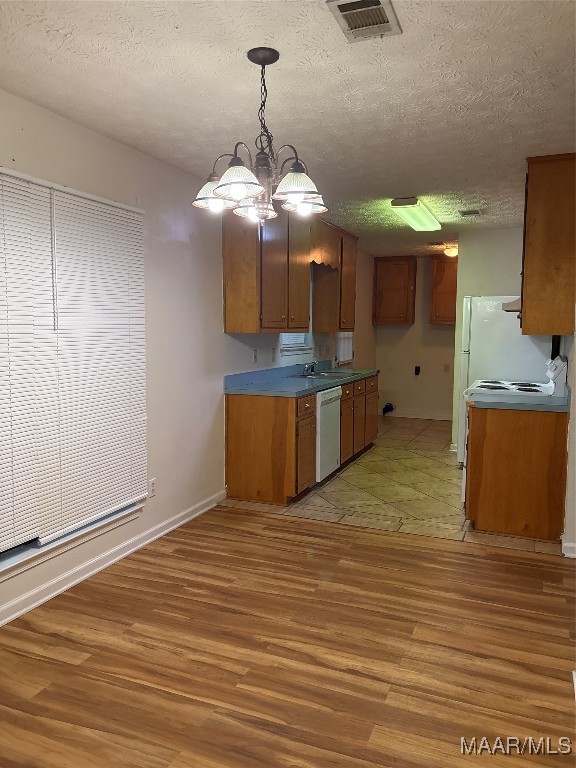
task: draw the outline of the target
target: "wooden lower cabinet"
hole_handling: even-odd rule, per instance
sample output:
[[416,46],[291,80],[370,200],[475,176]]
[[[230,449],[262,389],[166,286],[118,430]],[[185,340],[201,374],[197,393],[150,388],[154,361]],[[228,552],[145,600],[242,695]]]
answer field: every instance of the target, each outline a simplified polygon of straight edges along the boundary
[[354,452],[354,405],[353,398],[341,399],[340,446],[340,453],[341,463],[345,462],[353,456]]
[[376,440],[378,433],[378,415],[379,395],[377,391],[370,394],[366,394],[365,419],[365,445],[368,445],[372,443]]
[[[285,505],[295,497],[316,484],[316,394],[296,398],[253,395],[227,394],[226,399],[226,476],[228,498]],[[346,462],[376,439],[378,427],[378,392],[377,375],[343,385],[340,428],[341,463]]]
[[285,505],[292,498],[315,483],[315,465],[316,421],[314,396],[298,398],[251,395],[226,395],[226,471],[227,493],[230,498]]
[[558,540],[563,530],[566,483],[568,414],[559,412],[529,411],[469,407],[466,482],[466,517],[473,521],[477,530],[543,539]]
[[297,466],[296,489],[298,495],[316,483],[316,416],[309,416],[298,421],[296,425],[296,443]]
[[360,452],[365,446],[365,424],[366,402],[366,398],[364,394],[357,395],[353,398],[354,410],[354,428],[353,443],[354,453]]

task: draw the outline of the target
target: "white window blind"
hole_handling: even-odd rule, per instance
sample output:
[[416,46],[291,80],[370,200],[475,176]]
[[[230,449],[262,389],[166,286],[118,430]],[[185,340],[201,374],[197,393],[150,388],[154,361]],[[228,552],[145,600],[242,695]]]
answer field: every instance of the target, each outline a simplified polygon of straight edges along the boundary
[[309,339],[309,334],[303,333],[280,333],[280,350],[282,354],[302,354],[310,352],[313,347]]
[[0,173],[0,551],[37,537],[44,543],[146,496],[146,460],[144,278],[141,214]]
[[353,332],[340,332],[336,334],[336,358],[338,365],[353,362],[354,355],[353,348]]

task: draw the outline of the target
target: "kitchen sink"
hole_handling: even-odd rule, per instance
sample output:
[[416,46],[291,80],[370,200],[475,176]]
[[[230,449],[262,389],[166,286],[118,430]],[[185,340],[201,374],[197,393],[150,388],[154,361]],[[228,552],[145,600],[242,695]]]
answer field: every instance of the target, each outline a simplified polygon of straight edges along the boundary
[[351,372],[337,371],[320,371],[322,372],[307,374],[300,374],[297,376],[298,378],[319,379],[336,379],[334,380],[349,378],[352,374]]

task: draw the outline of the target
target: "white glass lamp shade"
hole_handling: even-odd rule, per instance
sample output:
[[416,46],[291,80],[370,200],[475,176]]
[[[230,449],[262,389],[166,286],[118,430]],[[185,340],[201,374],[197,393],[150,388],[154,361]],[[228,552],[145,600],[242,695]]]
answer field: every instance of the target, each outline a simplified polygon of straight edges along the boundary
[[199,208],[208,210],[214,213],[219,213],[226,209],[232,208],[236,205],[234,201],[224,199],[214,195],[214,190],[219,182],[217,178],[213,180],[209,179],[203,187],[199,191],[192,205]]
[[255,222],[277,217],[277,214],[270,202],[246,198],[238,203],[233,212],[237,215],[248,219]]
[[307,198],[318,196],[318,191],[315,184],[307,174],[303,172],[298,172],[290,171],[281,179],[273,196],[274,200],[287,200],[296,204]]
[[458,247],[448,247],[444,250],[444,254],[449,257],[457,257],[458,255]]
[[297,203],[292,202],[289,200],[283,203],[282,208],[290,212],[294,212],[303,217],[306,217],[313,214],[317,214],[327,212],[327,209],[321,196],[319,195],[314,198],[307,198]]
[[214,189],[214,193],[217,197],[229,199],[237,203],[247,198],[255,198],[259,196],[264,192],[264,188],[253,173],[243,165],[232,165],[227,169]]

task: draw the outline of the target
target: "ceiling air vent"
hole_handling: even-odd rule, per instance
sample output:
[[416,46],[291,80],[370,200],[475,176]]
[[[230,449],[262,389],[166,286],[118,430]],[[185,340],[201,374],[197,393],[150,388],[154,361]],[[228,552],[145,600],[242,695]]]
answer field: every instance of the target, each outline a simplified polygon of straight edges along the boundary
[[477,216],[481,215],[481,211],[477,209],[471,209],[467,210],[463,210],[459,211],[460,216],[465,217],[470,217]]
[[338,22],[349,42],[355,42],[375,37],[399,35],[402,31],[390,0],[352,0],[348,2],[344,0],[327,0],[327,4]]

